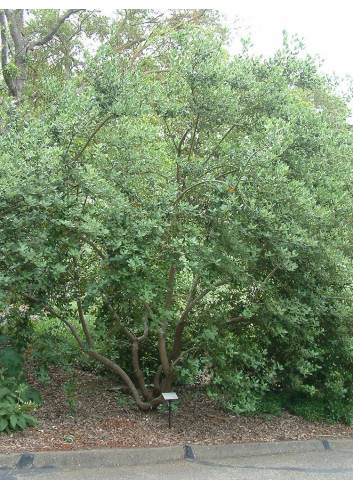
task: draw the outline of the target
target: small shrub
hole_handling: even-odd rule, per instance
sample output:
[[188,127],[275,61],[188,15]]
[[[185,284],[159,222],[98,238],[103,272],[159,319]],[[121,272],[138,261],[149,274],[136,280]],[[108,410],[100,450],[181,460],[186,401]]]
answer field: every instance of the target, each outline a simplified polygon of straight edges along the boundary
[[296,399],[291,399],[288,408],[292,413],[298,416],[302,416],[312,422],[325,421],[334,424],[342,422],[348,425],[351,425],[353,421],[353,411],[352,404],[343,399],[342,400],[321,398],[317,396],[310,397],[310,396],[303,397]]
[[[163,413],[169,411],[169,404],[170,403],[166,402],[162,404],[160,404],[157,408],[158,412]],[[171,411],[176,413],[180,412],[178,402],[172,402],[171,405]]]
[[297,416],[304,418],[312,422],[326,422],[334,424],[340,422],[346,423],[347,425],[351,425],[353,421],[353,411],[352,404],[345,399],[340,400],[334,399],[328,399],[318,394],[311,395],[307,393],[294,391],[288,392],[283,391],[276,393],[266,393],[264,397],[259,400],[256,409],[256,414],[265,415],[282,415],[284,410],[286,410]]
[[66,399],[71,409],[72,414],[76,413],[77,409],[78,409],[77,394],[78,387],[77,383],[77,379],[75,377],[71,377],[62,387],[62,390],[65,392],[67,399]]
[[47,369],[43,366],[41,365],[40,367],[35,370],[35,375],[42,385],[51,383],[51,379]]
[[116,394],[116,398],[118,402],[118,403],[123,409],[132,408],[136,408],[136,405],[134,401],[130,396],[119,391],[117,391]]
[[38,426],[39,421],[26,413],[38,407],[38,404],[31,401],[24,400],[23,395],[28,387],[24,384],[19,384],[15,388],[11,378],[7,378],[4,373],[5,371],[3,368],[0,372],[0,432],[6,431],[7,433],[11,433],[11,431],[16,431],[27,428],[29,426]]
[[271,392],[265,394],[258,402],[256,408],[256,414],[267,416],[273,415],[276,416],[282,416],[284,412],[284,405],[282,397],[279,395]]
[[69,434],[65,434],[63,437],[64,441],[68,443],[72,443],[74,440],[74,435]]
[[5,431],[8,433],[32,426],[36,426],[40,422],[26,413],[36,408],[41,404],[42,400],[38,391],[30,386],[25,380],[24,362],[21,356],[13,349],[9,346],[8,341],[10,339],[2,335],[1,340],[2,347],[0,351],[0,433]]

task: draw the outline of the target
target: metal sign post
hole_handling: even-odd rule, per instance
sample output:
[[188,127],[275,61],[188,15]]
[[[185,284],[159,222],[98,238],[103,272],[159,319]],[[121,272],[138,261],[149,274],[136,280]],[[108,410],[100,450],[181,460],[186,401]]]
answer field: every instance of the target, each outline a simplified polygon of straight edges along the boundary
[[172,425],[172,408],[171,403],[174,401],[178,400],[178,396],[173,392],[169,393],[162,393],[162,398],[163,396],[164,400],[168,402],[169,412],[169,429],[171,429]]

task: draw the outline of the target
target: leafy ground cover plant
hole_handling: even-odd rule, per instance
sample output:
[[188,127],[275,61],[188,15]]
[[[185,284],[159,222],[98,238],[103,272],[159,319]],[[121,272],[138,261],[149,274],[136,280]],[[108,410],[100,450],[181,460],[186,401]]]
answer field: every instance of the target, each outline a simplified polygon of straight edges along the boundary
[[1,336],[0,361],[0,432],[5,431],[8,433],[26,428],[29,426],[37,426],[39,421],[27,413],[36,408],[42,401],[39,392],[31,387],[24,379],[23,360],[21,356],[14,350],[6,344],[8,338]]
[[24,399],[27,386],[23,384],[20,384],[15,388],[11,380],[7,379],[4,374],[4,370],[0,370],[0,432],[6,431],[7,433],[11,433],[11,431],[16,431],[25,429],[29,426],[38,426],[39,422],[38,420],[28,414],[28,411],[38,408],[38,404],[31,401],[25,401]]

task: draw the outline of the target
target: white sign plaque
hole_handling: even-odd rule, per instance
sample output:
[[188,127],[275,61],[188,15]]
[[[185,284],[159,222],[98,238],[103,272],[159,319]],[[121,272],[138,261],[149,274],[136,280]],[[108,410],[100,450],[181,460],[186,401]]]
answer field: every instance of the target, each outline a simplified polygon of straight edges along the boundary
[[164,400],[169,401],[173,401],[178,400],[178,396],[174,392],[171,392],[167,393],[162,393]]

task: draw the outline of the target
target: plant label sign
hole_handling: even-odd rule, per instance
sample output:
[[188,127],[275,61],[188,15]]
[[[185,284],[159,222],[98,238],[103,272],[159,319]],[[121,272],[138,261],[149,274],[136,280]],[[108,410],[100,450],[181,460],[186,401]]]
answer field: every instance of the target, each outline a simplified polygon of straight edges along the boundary
[[173,392],[169,392],[171,393],[162,393],[162,395],[165,401],[173,401],[178,400],[178,396]]

